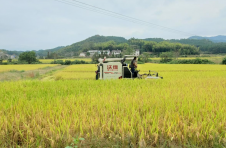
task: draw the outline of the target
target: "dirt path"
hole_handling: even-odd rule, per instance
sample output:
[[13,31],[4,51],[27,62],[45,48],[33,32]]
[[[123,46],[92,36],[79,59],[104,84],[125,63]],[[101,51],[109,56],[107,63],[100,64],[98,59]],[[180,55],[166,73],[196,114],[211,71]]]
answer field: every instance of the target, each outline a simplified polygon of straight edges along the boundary
[[4,72],[0,73],[0,81],[16,81],[20,80],[35,79],[42,79],[46,75],[50,74],[49,75],[53,73],[66,67],[68,66],[58,65],[60,66],[48,67],[47,67],[39,69],[27,71],[16,71]]

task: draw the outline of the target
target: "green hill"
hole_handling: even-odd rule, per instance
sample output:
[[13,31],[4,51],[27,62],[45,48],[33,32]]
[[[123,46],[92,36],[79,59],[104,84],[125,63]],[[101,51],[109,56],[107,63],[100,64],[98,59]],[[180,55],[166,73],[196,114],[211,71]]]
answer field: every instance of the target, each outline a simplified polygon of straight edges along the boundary
[[128,41],[126,39],[122,37],[106,36],[95,35],[95,36],[90,37],[84,40],[73,44],[60,49],[56,52],[60,55],[66,55],[70,53],[75,52],[81,51],[86,48],[88,48],[94,46],[94,44],[102,43],[110,41],[114,41],[116,44],[125,43]]
[[213,42],[207,39],[175,39],[167,40],[160,38],[148,38],[143,40],[147,41],[151,41],[158,42],[166,41],[174,43],[178,43],[185,44],[194,45],[198,47],[209,44],[213,44]]
[[0,52],[3,52],[4,54],[13,55],[19,56],[23,51],[11,51],[3,49],[0,49]]
[[36,55],[41,56],[47,56],[48,52],[56,52],[61,49],[65,47],[64,46],[60,46],[52,49],[41,50],[35,51],[36,53]]

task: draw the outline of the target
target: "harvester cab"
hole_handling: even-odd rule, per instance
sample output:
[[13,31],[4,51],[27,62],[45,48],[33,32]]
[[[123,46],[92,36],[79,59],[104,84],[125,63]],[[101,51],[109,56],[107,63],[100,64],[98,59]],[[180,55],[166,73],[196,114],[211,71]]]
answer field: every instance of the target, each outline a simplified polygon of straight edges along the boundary
[[139,74],[139,70],[138,72],[137,69],[133,75],[132,73],[128,66],[125,62],[127,60],[133,60],[134,55],[125,55],[124,58],[110,58],[98,59],[99,63],[97,66],[96,76],[96,80],[101,79],[99,80],[116,79],[132,79],[136,78],[143,79],[162,79],[163,77],[158,76],[158,73],[150,70],[148,74]]

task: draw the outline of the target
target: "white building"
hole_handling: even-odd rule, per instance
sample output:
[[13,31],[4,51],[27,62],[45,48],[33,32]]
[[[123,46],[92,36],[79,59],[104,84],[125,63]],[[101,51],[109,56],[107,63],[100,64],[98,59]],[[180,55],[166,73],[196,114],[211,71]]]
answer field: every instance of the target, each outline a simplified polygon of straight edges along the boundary
[[135,56],[139,56],[140,54],[140,50],[138,49],[136,49],[134,53]]
[[80,53],[79,57],[86,57],[86,53],[82,52],[83,53]]
[[3,52],[0,52],[0,59],[3,58],[4,54]]
[[110,50],[109,49],[107,50],[103,50],[103,54],[110,55]]
[[6,59],[4,60],[9,59],[11,58],[11,56],[2,52],[0,52],[0,59]]
[[90,54],[90,56],[93,56],[95,53],[100,54],[102,53],[98,50],[90,50],[88,51]]
[[111,53],[109,49],[107,50],[101,50],[103,51],[98,50],[91,50],[87,51],[91,54],[89,55],[92,56],[95,54],[102,54],[102,51],[104,53],[103,54],[110,55],[110,53]]
[[15,59],[17,57],[15,55],[11,55],[10,57],[11,59]]
[[114,55],[120,55],[121,54],[121,50],[112,50],[111,54]]

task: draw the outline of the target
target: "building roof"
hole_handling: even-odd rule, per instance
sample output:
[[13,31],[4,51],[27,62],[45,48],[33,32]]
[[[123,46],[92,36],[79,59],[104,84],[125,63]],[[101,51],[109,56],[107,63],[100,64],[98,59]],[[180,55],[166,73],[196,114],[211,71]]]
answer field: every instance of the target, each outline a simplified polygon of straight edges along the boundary
[[116,53],[121,53],[121,50],[112,50],[112,54],[113,52]]
[[87,52],[100,52],[97,50],[90,50]]

